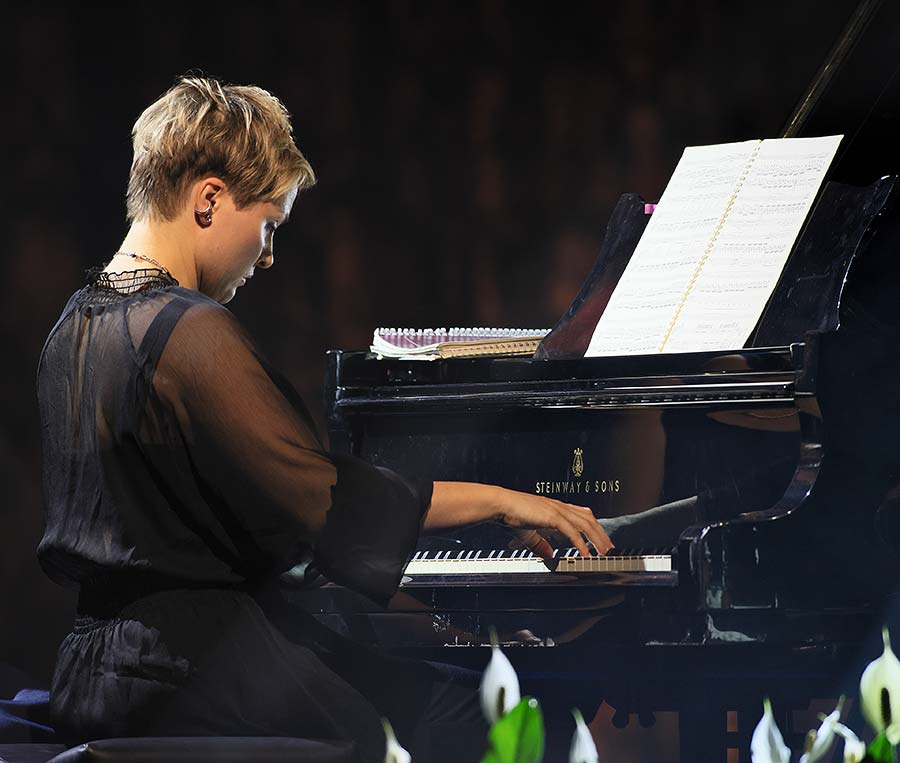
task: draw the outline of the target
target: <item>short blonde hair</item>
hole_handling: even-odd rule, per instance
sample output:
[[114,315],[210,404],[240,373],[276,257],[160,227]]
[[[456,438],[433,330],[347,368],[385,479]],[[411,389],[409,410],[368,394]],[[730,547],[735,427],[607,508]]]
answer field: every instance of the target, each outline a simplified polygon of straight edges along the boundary
[[171,220],[177,217],[190,184],[206,176],[220,176],[227,184],[235,203],[239,208],[255,202],[281,202],[291,190],[308,188],[317,182],[312,168],[295,144],[288,112],[276,97],[259,87],[227,85],[211,78],[184,75],[160,98],[146,109],[137,120],[132,131],[134,153],[126,199],[128,220],[151,219]]

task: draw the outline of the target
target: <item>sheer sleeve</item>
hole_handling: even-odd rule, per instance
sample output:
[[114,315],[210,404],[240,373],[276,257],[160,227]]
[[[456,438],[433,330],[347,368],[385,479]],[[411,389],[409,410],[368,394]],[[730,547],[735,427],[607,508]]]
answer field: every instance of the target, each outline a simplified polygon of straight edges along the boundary
[[199,302],[188,307],[169,304],[169,320],[160,315],[165,344],[150,382],[158,400],[173,416],[179,438],[184,442],[194,479],[210,504],[215,505],[232,538],[240,538],[240,553],[251,568],[268,573],[284,571],[302,557],[312,555],[315,566],[334,581],[354,588],[378,601],[385,601],[396,590],[406,559],[414,547],[431,495],[431,482],[417,483],[349,456],[333,456],[324,452],[306,408],[291,385],[267,365],[249,337],[228,310],[213,302]]

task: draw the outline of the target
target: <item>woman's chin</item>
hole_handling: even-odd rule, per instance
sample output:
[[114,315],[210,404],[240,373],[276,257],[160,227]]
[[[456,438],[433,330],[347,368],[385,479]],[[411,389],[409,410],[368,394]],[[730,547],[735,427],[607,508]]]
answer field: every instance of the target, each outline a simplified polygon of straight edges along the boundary
[[237,290],[247,282],[247,278],[242,278],[235,283],[220,286],[220,288],[216,290],[215,294],[207,294],[221,304],[225,304],[231,301],[235,297]]
[[232,286],[222,291],[216,301],[223,305],[228,303],[235,297],[237,288],[236,286]]

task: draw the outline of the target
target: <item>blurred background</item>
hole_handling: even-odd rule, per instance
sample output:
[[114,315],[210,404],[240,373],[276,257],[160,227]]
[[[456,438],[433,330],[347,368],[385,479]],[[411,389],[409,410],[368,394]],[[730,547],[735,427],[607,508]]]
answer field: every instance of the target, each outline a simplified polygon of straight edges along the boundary
[[2,121],[4,246],[0,320],[5,360],[1,381],[0,469],[4,489],[0,523],[0,697],[26,685],[47,687],[58,642],[71,626],[75,597],[44,579],[33,554],[41,531],[40,456],[34,377],[42,342],[87,268],[107,261],[125,236],[124,193],[130,161],[130,130],[135,118],[181,74],[191,71],[264,87],[279,96],[293,115],[297,141],[319,175],[319,185],[298,198],[290,223],[276,235],[275,265],[228,305],[301,392],[322,425],[322,378],[327,348],[367,348],[375,327],[497,326],[550,327],[562,315],[592,266],[610,213],[621,193],[634,192],[656,201],[685,146],[776,136],[854,8],[856,0],[788,0],[752,3],[681,0],[539,4],[498,0],[295,2],[233,6],[203,4],[7,9],[0,34],[7,61]]

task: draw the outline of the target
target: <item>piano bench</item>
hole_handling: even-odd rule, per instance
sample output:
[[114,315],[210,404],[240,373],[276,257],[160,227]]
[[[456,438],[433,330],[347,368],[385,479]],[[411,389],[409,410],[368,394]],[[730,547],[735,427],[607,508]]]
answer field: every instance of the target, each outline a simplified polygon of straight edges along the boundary
[[47,763],[185,763],[295,763],[300,760],[306,763],[353,763],[357,760],[353,743],[281,737],[137,737],[103,739],[85,743],[62,752],[51,759]]

